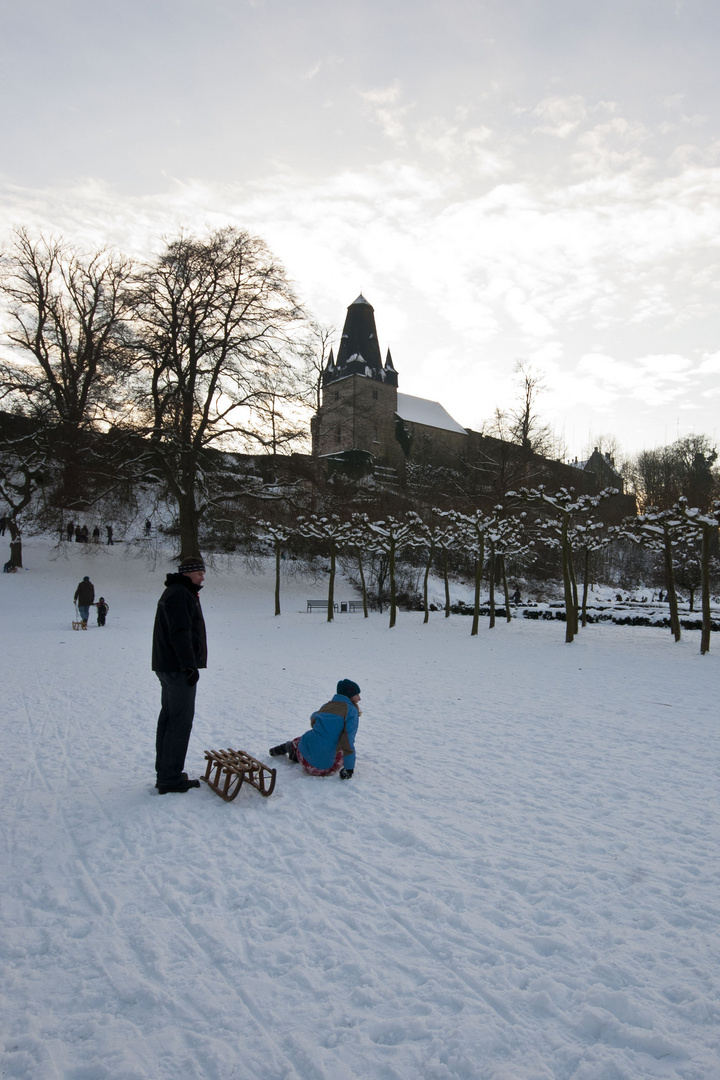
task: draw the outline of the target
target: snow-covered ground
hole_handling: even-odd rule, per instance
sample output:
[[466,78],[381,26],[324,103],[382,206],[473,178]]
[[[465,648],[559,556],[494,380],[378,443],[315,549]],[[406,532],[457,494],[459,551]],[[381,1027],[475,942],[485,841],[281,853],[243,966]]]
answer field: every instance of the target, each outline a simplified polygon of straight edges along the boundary
[[[470,638],[468,618],[402,614],[392,631],[385,615],[341,615],[333,625],[303,609],[325,586],[291,579],[283,584],[283,616],[273,617],[273,576],[253,576],[221,559],[203,594],[211,663],[201,678],[187,769],[199,775],[205,747],[234,747],[266,759],[268,746],[305,730],[308,716],[345,676],[360,682],[364,700],[353,780],[310,778],[282,759],[275,793],[267,800],[248,787],[229,805],[203,786],[184,795],[156,795],[152,765],[159,686],[148,667],[151,626],[167,563],[153,569],[129,547],[54,550],[39,538],[25,544],[26,571],[0,578],[0,643],[3,655],[1,1076],[34,1080],[633,1080],[644,1078],[720,1078],[720,866],[718,685],[720,640],[701,658],[698,632],[686,632],[678,645],[661,629],[592,626],[568,647],[559,623],[514,621]],[[84,572],[111,604],[107,628],[72,632],[72,594]]]

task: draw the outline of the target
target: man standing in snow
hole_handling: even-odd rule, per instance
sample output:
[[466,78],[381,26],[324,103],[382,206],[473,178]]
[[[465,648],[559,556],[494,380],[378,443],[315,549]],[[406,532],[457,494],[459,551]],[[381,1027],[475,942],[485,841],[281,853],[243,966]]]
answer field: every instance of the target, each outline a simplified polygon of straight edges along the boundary
[[86,627],[89,616],[89,607],[94,603],[94,587],[88,576],[85,576],[76,589],[73,599],[77,606],[84,627]]
[[196,691],[200,668],[205,668],[207,661],[206,631],[198,595],[205,575],[205,565],[199,556],[181,560],[177,573],[167,574],[165,589],[158,603],[153,634],[152,667],[161,683],[161,710],[158,719],[156,741],[156,759],[157,787],[160,794],[175,792],[182,793],[201,785],[198,779],[189,779],[183,769],[193,723]]

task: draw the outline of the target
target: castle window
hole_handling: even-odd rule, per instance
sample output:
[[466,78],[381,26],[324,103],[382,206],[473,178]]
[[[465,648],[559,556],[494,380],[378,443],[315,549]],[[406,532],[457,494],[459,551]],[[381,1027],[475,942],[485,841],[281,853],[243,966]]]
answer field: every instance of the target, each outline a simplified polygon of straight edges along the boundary
[[339,425],[336,430],[336,442],[339,443],[341,442],[341,428]]
[[334,396],[335,401],[338,401],[340,397],[340,392],[336,390]]
[[377,424],[375,424],[373,430],[373,441],[377,443],[377,442],[381,441],[379,439],[378,427]]
[[378,391],[377,389],[373,389],[373,398],[374,400],[378,400]]

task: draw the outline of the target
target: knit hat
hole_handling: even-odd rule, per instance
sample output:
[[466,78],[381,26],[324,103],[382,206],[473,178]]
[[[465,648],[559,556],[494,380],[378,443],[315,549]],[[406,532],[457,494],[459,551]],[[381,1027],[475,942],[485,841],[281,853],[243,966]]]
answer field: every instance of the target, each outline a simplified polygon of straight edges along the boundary
[[197,556],[191,556],[182,559],[178,568],[178,573],[190,573],[200,571],[205,571],[205,565],[201,557]]
[[347,679],[343,679],[338,682],[336,690],[337,694],[351,698],[361,693],[360,688],[354,681]]

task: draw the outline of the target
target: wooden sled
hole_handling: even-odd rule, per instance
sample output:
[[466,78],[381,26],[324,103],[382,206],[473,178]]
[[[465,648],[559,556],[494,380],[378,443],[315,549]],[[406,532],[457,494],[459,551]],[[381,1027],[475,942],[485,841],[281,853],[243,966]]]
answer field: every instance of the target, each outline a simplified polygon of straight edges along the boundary
[[244,781],[254,787],[265,797],[271,795],[274,789],[276,780],[276,769],[271,769],[253,757],[242,751],[228,749],[219,751],[212,750],[204,751],[207,762],[206,774],[202,779],[217,794],[226,801],[234,801]]
[[76,621],[72,620],[72,630],[87,630],[87,623],[82,621]]

